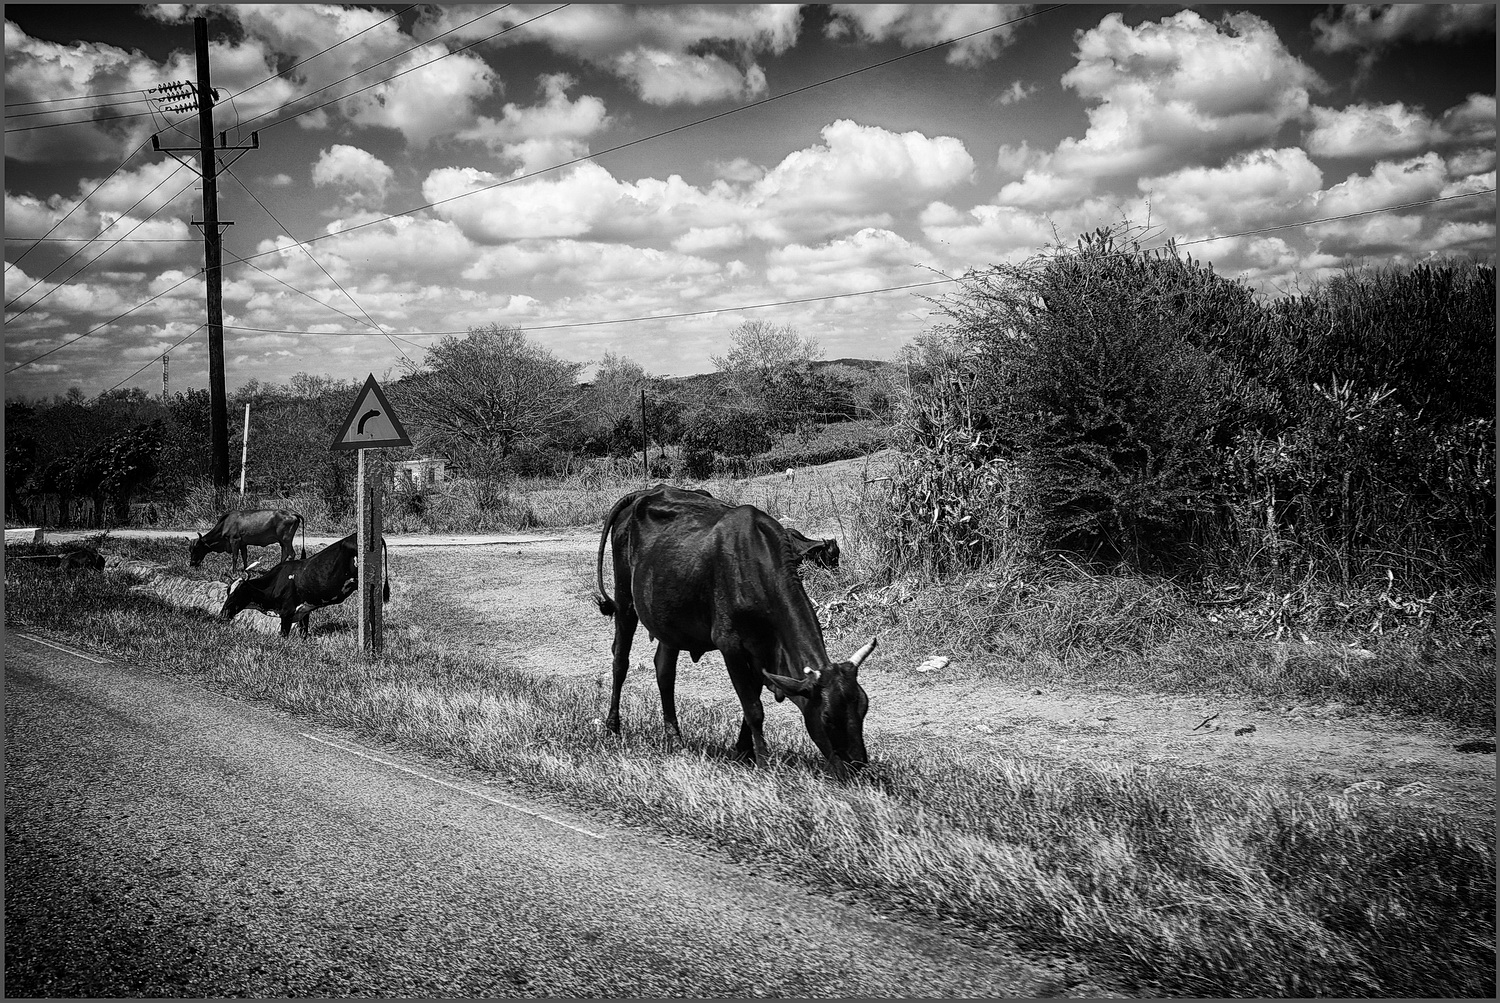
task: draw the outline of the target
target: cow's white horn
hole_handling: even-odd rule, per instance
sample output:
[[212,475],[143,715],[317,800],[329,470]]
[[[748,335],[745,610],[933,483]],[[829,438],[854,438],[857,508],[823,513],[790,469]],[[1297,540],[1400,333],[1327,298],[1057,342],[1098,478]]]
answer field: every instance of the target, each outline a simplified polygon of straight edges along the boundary
[[849,660],[854,667],[859,667],[862,663],[875,648],[877,644],[877,639],[872,637],[870,641],[859,649],[851,656]]

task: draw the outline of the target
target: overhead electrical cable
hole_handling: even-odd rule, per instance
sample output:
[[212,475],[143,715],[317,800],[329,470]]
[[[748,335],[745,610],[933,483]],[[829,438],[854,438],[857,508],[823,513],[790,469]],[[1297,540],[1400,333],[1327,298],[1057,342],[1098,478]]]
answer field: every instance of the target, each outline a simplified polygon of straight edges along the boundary
[[[86,195],[75,203],[72,208],[53,224],[39,240],[48,238],[61,224],[98,192],[137,154],[147,145],[148,140],[144,140],[130,153],[102,180]],[[14,261],[5,263],[7,268],[15,266],[37,245],[33,244],[20,254]]]
[[746,111],[918,55],[1058,9],[1064,5],[1058,4],[938,43],[908,52],[822,80],[661,131],[525,174],[520,175],[382,217],[349,226],[334,232],[310,238],[305,243],[311,243],[389,221],[480,193],[539,176],[546,173],[639,145],[735,114]]
[[[553,330],[677,319],[838,299],[900,291],[961,281],[959,276],[929,281],[818,296],[730,306],[668,314],[638,316],[595,321],[526,326],[527,331]],[[1284,229],[1290,227],[1311,225],[1379,212],[1396,210],[1430,203],[1493,193],[1495,189],[1479,191],[1417,202],[1407,203],[1338,216],[1284,224],[1265,229]],[[344,332],[317,332],[249,327],[225,324],[226,328],[259,333],[320,336],[366,336],[375,333],[362,331]],[[439,337],[464,335],[470,332],[466,330],[423,332],[401,332],[406,337]],[[1177,246],[1239,236],[1262,231],[1256,230],[1179,242]]]
[[112,324],[198,277],[202,274],[201,270],[186,276],[171,286],[161,290],[145,300],[87,331],[26,361],[9,368],[4,372],[8,374],[35,363],[66,347],[94,334]]
[[[369,324],[390,340],[389,336],[378,323],[348,291],[323,265],[301,241],[297,241],[297,245],[306,253],[308,257],[323,273],[345,296],[365,317]],[[274,214],[258,197],[255,193],[238,178],[227,166],[225,170],[271,219],[276,226],[284,231],[290,237],[289,231]],[[410,361],[404,350],[392,340],[391,344],[402,356]]]
[[[97,401],[106,394],[118,388],[141,373],[147,368],[155,364],[161,356],[155,356],[131,374],[105,390],[100,392],[93,400]],[[206,324],[201,324],[165,350],[161,355],[165,355],[180,346],[206,327]]]
[[1176,242],[1177,247],[1268,232],[1285,229],[1320,224],[1385,212],[1494,193],[1497,189],[1491,188],[1477,191],[1461,193],[1349,213],[1329,217],[1270,226],[1232,233]]
[[[109,251],[108,246],[93,257],[87,260],[64,279],[57,283],[49,290],[6,319],[5,323],[10,323],[40,303]],[[86,244],[76,250],[47,273],[39,278],[19,294],[16,298],[5,304],[7,311],[38,285],[45,281],[85,249]],[[163,178],[128,209],[105,227],[106,231],[119,220],[129,218],[129,212],[136,208],[183,168],[179,165]],[[160,206],[140,220],[121,236],[125,237],[137,230],[194,184],[196,177],[180,188]]]
[[[471,25],[481,19],[506,8],[508,4],[492,11],[488,11],[464,23],[432,37],[378,62],[363,67],[339,79],[310,91],[241,123],[239,127],[244,129],[261,120],[272,116],[314,96],[371,70],[424,47],[437,40]],[[297,112],[259,130],[264,131],[337,102],[401,75],[408,70],[393,75],[312,108]],[[420,68],[441,59],[519,26],[511,26],[459,49],[450,50],[412,69]],[[554,11],[549,11],[537,17],[546,16]]]
[[145,89],[137,88],[112,92],[102,92],[86,95],[19,102],[6,101],[7,107],[23,107],[67,101],[90,100],[100,97],[108,97],[133,94],[143,94],[148,93]]
[[54,115],[64,112],[74,112],[110,110],[136,105],[149,103],[152,99],[148,97],[119,102],[113,102],[89,106],[78,106],[66,108],[46,109],[5,115],[3,120],[7,122],[19,119],[47,115]]
[[232,101],[267,83],[282,77],[299,67],[343,44],[352,40],[408,12],[418,5],[412,4],[398,10],[387,17],[353,34],[339,40],[319,51],[227,97],[224,101]]

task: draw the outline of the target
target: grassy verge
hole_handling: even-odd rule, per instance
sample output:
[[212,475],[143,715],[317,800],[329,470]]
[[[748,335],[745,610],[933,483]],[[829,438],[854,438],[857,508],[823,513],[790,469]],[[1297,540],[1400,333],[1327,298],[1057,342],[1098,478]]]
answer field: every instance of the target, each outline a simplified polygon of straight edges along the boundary
[[260,635],[130,593],[119,574],[48,574],[21,562],[6,562],[7,624],[67,636],[138,664],[352,730],[370,741],[397,742],[777,866],[786,873],[980,931],[1027,949],[1072,954],[1137,994],[1208,996],[1493,996],[1494,858],[1492,843],[1396,805],[1312,798],[1273,788],[1250,791],[1185,772],[1131,768],[1048,770],[1014,759],[975,759],[912,741],[891,743],[859,784],[831,785],[788,720],[768,725],[773,748],[785,750],[772,770],[749,771],[722,758],[737,728],[737,713],[681,702],[697,724],[690,752],[671,755],[661,747],[655,697],[627,689],[623,744],[596,726],[608,694],[594,685],[541,678],[393,631],[385,657],[371,664],[352,657],[352,640],[338,615],[309,643]]
[[1238,586],[1225,597],[1164,579],[1127,575],[1092,575],[1070,567],[1020,567],[999,564],[943,582],[901,580],[885,585],[865,567],[803,575],[826,623],[841,633],[880,635],[887,658],[917,661],[936,651],[981,666],[986,674],[1015,683],[1059,683],[1100,689],[1249,695],[1275,701],[1333,703],[1436,718],[1466,727],[1493,728],[1496,706],[1495,648],[1488,614],[1494,591],[1447,599],[1450,606],[1472,612],[1447,624],[1434,623],[1423,607],[1391,592],[1279,591]]

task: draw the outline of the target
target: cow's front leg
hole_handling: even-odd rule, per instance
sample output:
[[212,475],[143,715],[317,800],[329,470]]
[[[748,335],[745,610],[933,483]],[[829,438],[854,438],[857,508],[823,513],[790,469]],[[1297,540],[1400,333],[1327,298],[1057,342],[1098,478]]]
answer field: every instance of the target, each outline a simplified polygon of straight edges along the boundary
[[736,758],[744,758],[748,755],[757,765],[766,766],[770,761],[769,751],[763,735],[764,710],[760,697],[763,683],[752,675],[754,667],[751,661],[743,655],[731,655],[725,652],[725,659],[733,684],[742,706],[743,715],[739,738],[736,744]]

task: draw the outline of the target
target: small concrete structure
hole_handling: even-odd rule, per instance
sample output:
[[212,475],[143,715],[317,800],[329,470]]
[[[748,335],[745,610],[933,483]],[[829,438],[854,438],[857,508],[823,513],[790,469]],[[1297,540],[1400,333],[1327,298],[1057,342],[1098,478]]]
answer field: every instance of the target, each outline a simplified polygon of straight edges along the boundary
[[4,541],[7,546],[13,543],[25,543],[42,544],[44,535],[42,528],[7,528],[4,532]]
[[446,480],[446,470],[448,461],[444,458],[434,457],[424,457],[413,460],[404,461],[391,465],[393,486],[399,486],[403,484],[432,485]]

